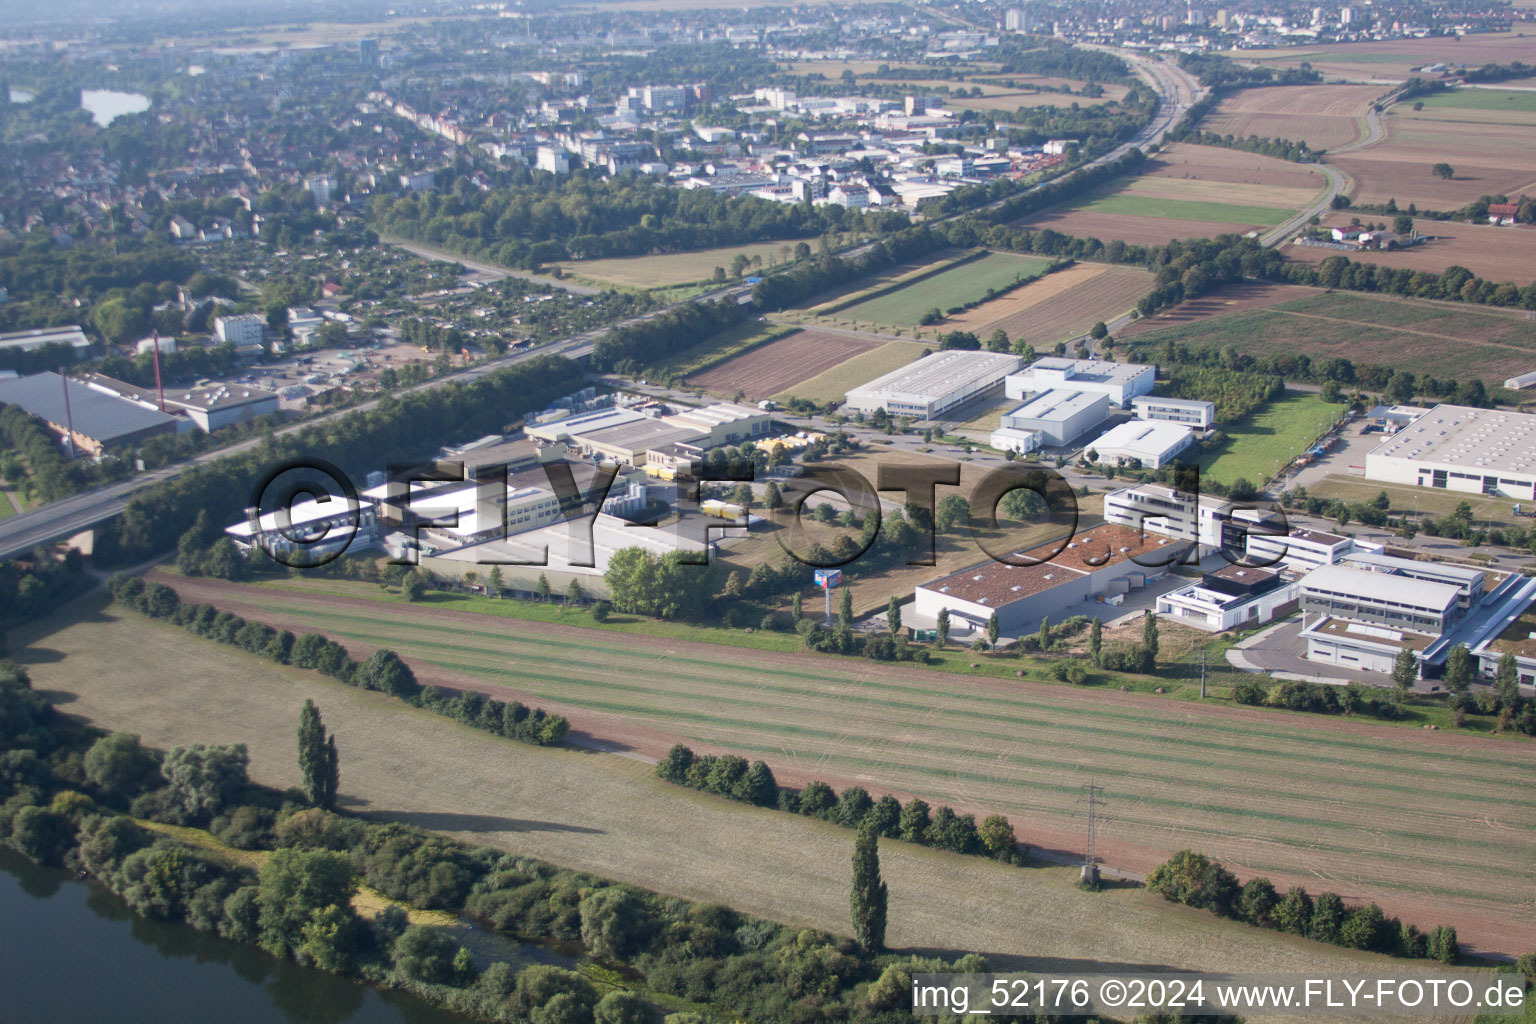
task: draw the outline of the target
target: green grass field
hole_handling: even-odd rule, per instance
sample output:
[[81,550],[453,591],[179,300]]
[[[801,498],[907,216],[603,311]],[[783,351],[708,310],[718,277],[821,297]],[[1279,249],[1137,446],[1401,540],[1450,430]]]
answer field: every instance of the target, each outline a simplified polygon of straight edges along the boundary
[[782,400],[795,397],[821,402],[842,402],[848,390],[916,360],[921,356],[924,347],[917,342],[891,341],[880,347],[853,357],[834,367],[791,388],[775,398]]
[[839,314],[856,320],[901,326],[915,326],[924,313],[937,306],[940,310],[982,299],[989,289],[1002,289],[1020,280],[1029,280],[1041,276],[1051,263],[1048,259],[1001,253],[990,254],[842,310]]
[[1222,430],[1228,438],[1218,452],[1200,456],[1199,467],[1203,477],[1228,485],[1241,476],[1260,486],[1313,443],[1319,435],[1336,421],[1345,408],[1342,404],[1325,403],[1315,394],[1290,392],[1284,398],[1268,404],[1258,412]]
[[749,658],[731,647],[555,625],[520,630],[498,615],[467,616],[449,611],[498,603],[408,605],[398,600],[345,600],[344,593],[381,595],[377,586],[282,580],[270,585],[221,588],[215,604],[291,628],[316,628],[346,643],[356,655],[376,646],[400,651],[428,681],[497,684],[588,716],[766,760],[776,769],[844,784],[849,781],[1012,817],[1027,840],[1031,829],[1068,833],[1079,828],[1081,784],[1091,778],[1107,788],[1113,807],[1113,841],[1156,851],[1193,845],[1249,870],[1308,879],[1308,885],[1495,916],[1512,912],[1506,894],[1536,881],[1529,845],[1536,839],[1536,764],[1523,741],[1424,733],[1300,715],[1209,707],[1114,692],[936,672],[793,652],[759,651]]
[[1109,195],[1073,205],[1073,209],[1132,216],[1242,224],[1275,225],[1287,219],[1294,211],[1275,207],[1155,198],[1132,195]]
[[1422,97],[1414,102],[1422,101],[1426,109],[1471,109],[1491,111],[1515,111],[1527,113],[1536,112],[1536,92],[1473,88],[1460,88]]
[[[507,741],[384,697],[234,650],[95,601],[11,636],[38,689],[58,699],[67,713],[103,728],[132,731],[160,750],[190,742],[244,742],[250,747],[252,779],[281,788],[299,783],[293,745],[298,712],[307,698],[317,702],[342,751],[342,792],[347,809],[453,834],[472,842],[679,896],[724,905],[799,927],[848,933],[848,861],[852,833],[827,823],[751,807],[665,784],[638,758],[574,748],[550,749]],[[1074,888],[1074,867],[1015,868],[882,839],[880,865],[891,892],[889,944],[897,949],[982,950],[997,970],[1118,969],[1150,960],[1179,969],[1352,973],[1422,970],[1423,964],[1393,961],[1220,919],[1129,886],[1089,894]],[[1023,816],[1017,826],[1025,840],[1052,843],[1039,821]],[[1019,792],[1027,802],[1029,771],[1016,772]],[[1452,761],[1446,768],[1459,783],[1466,766]],[[647,651],[634,668],[655,667],[654,652]],[[1432,776],[1412,769],[1402,779],[1419,783]],[[1524,767],[1517,766],[1508,783],[1525,785]],[[1101,834],[1107,843],[1117,826],[1112,815]],[[1402,767],[1396,759],[1373,782]],[[1329,882],[1308,879],[1313,892]]]
[[735,257],[739,254],[751,259],[760,258],[762,264],[748,269],[746,273],[751,274],[790,261],[796,240],[784,242],[765,242],[734,246],[728,246],[683,253],[665,253],[642,256],[587,260],[568,260],[556,264],[565,272],[583,283],[624,288],[647,289],[708,281],[719,266],[729,274]]

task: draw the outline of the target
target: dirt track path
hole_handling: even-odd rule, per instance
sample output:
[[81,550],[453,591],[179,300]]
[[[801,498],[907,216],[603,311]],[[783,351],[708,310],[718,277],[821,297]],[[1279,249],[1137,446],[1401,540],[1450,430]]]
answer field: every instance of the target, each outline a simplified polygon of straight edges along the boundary
[[[343,803],[355,810],[447,832],[461,838],[695,899],[721,902],[772,919],[846,934],[850,832],[825,823],[748,807],[669,786],[636,761],[582,750],[537,748],[500,739],[391,700],[191,637],[181,630],[108,608],[94,597],[68,618],[49,619],[26,630],[23,657],[38,689],[63,702],[63,710],[106,728],[133,730],[158,748],[195,740],[249,744],[253,778],[279,787],[297,784],[293,734],[303,700],[315,699],[341,747]],[[896,947],[984,952],[1001,969],[1067,970],[1166,965],[1192,969],[1260,971],[1361,971],[1389,963],[1395,972],[1414,966],[1226,922],[1134,889],[1085,894],[1072,887],[1072,868],[1019,869],[894,842],[882,843],[882,868],[892,892],[889,940]]]

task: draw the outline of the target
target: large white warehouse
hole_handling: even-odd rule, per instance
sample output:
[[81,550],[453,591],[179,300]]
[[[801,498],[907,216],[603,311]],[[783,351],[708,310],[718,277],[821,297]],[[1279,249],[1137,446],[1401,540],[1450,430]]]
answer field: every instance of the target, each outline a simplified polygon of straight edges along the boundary
[[1052,390],[1087,392],[1106,395],[1113,406],[1127,407],[1135,397],[1149,393],[1153,389],[1155,381],[1155,367],[1151,365],[1122,363],[1090,359],[1077,360],[1049,356],[1038,360],[1021,372],[1009,376],[1004,384],[1007,397],[1017,398]]
[[963,350],[948,350],[931,354],[847,392],[846,401],[850,408],[867,412],[883,409],[890,414],[932,419],[994,388],[1022,365],[1022,358],[1014,355]]
[[1365,478],[1379,482],[1424,486],[1463,492],[1507,497],[1528,502],[1536,499],[1536,415],[1440,404],[1402,428],[1366,455]]

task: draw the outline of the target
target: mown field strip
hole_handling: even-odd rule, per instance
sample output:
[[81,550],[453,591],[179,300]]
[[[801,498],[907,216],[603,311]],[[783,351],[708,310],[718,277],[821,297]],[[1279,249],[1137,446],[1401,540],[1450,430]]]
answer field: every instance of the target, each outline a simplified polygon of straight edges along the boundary
[[[871,710],[884,716],[893,710],[931,712],[931,706],[911,697],[928,698],[941,695],[921,686],[871,678],[835,682],[814,671],[800,672],[779,667],[755,669],[722,656],[719,660],[668,654],[663,661],[671,671],[683,666],[700,670],[689,682],[720,688],[709,696],[748,706],[782,708],[791,699],[846,701],[843,693],[826,689],[870,691]],[[331,631],[376,645],[405,642],[426,651],[482,654],[488,661],[457,666],[468,671],[491,669],[554,685],[577,680],[572,674],[571,646],[566,641],[458,628],[452,632],[494,645],[486,646],[435,640],[445,632],[440,626],[395,624],[386,613],[376,616],[352,615],[331,610],[325,613],[330,620],[383,627],[382,633],[354,628]],[[1395,743],[1372,743],[1356,737],[1349,749],[1410,760],[1362,765],[1355,758],[1327,754],[1338,746],[1338,735],[1252,727],[1241,730],[1245,737],[1318,746],[1319,751],[1277,750],[1272,744],[1258,751],[1244,742],[1178,739],[1181,746],[1247,757],[1291,758],[1304,753],[1320,770],[1292,776],[1327,781],[1338,777],[1330,768],[1358,768],[1396,779],[1404,771],[1423,769],[1426,756],[1442,767],[1448,759],[1480,773],[1471,780],[1503,793],[1503,781],[1481,773],[1484,768],[1506,771],[1518,768],[1497,751],[1484,755],[1461,753],[1424,755]],[[1024,712],[1047,710],[1094,723],[1069,726],[1057,720],[1052,728],[1072,728],[1115,741],[1101,752],[1123,752],[1125,739],[1144,736],[1150,724],[1205,731],[1230,738],[1231,723],[1191,721],[1188,709],[1171,716],[1160,708],[1130,711],[1081,703],[1060,707],[1047,689],[1037,698],[1028,689],[1009,694],[957,692],[943,692],[945,700],[961,704],[942,713],[969,716],[985,710],[990,721],[1028,727],[1039,722],[1027,714],[1002,714],[997,703],[1016,705]],[[653,686],[625,683],[634,678],[633,666],[614,667],[603,685],[651,695]],[[517,653],[523,662],[547,665],[553,673],[545,676],[499,667],[514,646],[529,649]],[[1384,790],[1461,799],[1475,798],[1473,793],[1462,791],[1439,794],[1422,786],[1377,782]],[[740,697],[743,687],[763,690],[768,696],[757,702]],[[632,658],[647,656],[617,644],[605,644],[613,652]],[[1513,799],[1510,806],[1536,809],[1536,800]],[[278,613],[282,605],[254,600],[252,604]],[[1193,766],[1200,761],[1159,756]],[[1124,723],[1125,729],[1109,728],[1105,721]],[[803,688],[785,685],[788,680],[803,680]],[[972,733],[989,738],[1005,738],[1005,734]],[[423,659],[449,666],[440,656]],[[874,668],[853,662],[863,672]]]
[[[400,610],[381,603],[377,615],[327,609],[328,629],[343,639],[386,645],[442,669],[506,685],[583,709],[626,717],[802,771],[852,778],[1034,820],[1071,824],[1080,775],[1110,780],[1117,796],[1116,830],[1123,838],[1152,843],[1210,838],[1241,847],[1278,848],[1340,864],[1324,876],[1368,874],[1390,889],[1479,902],[1489,865],[1519,863],[1530,839],[1527,828],[1497,829],[1467,809],[1497,803],[1501,813],[1531,818],[1532,800],[1504,795],[1520,791],[1521,769],[1491,754],[1424,753],[1332,733],[1298,731],[1176,719],[1158,707],[1129,711],[1035,694],[943,693],[890,679],[854,678],[832,683],[821,674],[672,652],[662,655],[620,646],[599,633],[583,648],[560,639],[453,627],[450,641],[440,625],[392,622]],[[1446,872],[1469,879],[1466,888],[1443,885]],[[1297,873],[1299,865],[1269,856],[1275,869]],[[855,676],[874,676],[879,669],[851,662]],[[1401,780],[1437,777],[1443,782],[1409,785]],[[1397,862],[1411,851],[1411,869]],[[283,605],[256,601],[279,613]],[[1267,780],[1286,778],[1284,790]]]

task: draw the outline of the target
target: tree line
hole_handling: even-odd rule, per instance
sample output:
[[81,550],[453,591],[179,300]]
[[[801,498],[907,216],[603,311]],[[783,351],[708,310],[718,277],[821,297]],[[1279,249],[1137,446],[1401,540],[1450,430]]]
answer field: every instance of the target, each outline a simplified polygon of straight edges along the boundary
[[774,202],[749,196],[730,196],[707,189],[682,189],[644,178],[606,178],[577,174],[559,181],[542,178],[487,191],[453,186],[411,197],[374,199],[370,216],[379,231],[515,267],[535,268],[557,260],[602,258],[682,251],[766,241],[801,240],[840,230],[879,233],[907,224],[904,216],[889,212],[860,213],[840,206]]
[[1303,887],[1294,887],[1282,897],[1268,878],[1256,877],[1243,884],[1217,860],[1185,849],[1154,869],[1147,877],[1147,888],[1169,900],[1261,927],[1294,934],[1335,945],[1409,958],[1431,958],[1446,964],[1458,963],[1461,953],[1455,927],[1442,925],[1426,933],[1395,918],[1388,918],[1375,902],[1349,908],[1335,892],[1323,892],[1314,899]]
[[[708,1004],[763,1024],[855,1019],[873,1024],[907,1021],[911,974],[922,971],[984,972],[987,961],[971,953],[954,960],[879,952],[878,941],[861,942],[752,917],[722,906],[691,902],[404,826],[335,813],[315,804],[305,790],[275,791],[249,782],[245,747],[189,745],[162,755],[125,733],[107,735],[60,715],[14,666],[0,669],[0,841],[38,862],[85,871],[123,897],[137,914],[191,925],[310,966],[413,992],[449,1009],[481,1018],[571,1024],[647,1024],[679,1001]],[[516,941],[576,946],[603,969],[601,990],[585,973],[545,964],[482,963],[445,928],[413,924],[399,905],[365,919],[353,906],[353,894],[364,884],[409,907],[461,915]],[[234,848],[267,852],[259,872],[137,823],[134,818],[206,830]],[[665,1024],[706,1024],[697,1012],[667,1015]],[[865,888],[879,892],[878,862]]]
[[238,648],[280,664],[314,670],[360,689],[374,690],[500,736],[544,746],[561,745],[570,726],[566,717],[513,702],[488,699],[479,693],[450,694],[436,687],[421,687],[409,666],[392,650],[380,647],[360,663],[353,660],[345,647],[319,633],[295,634],[219,610],[207,603],[183,604],[175,588],[156,582],[146,583],[138,576],[116,576],[107,585],[114,599],[138,612],[182,627],[194,634]]
[[670,783],[761,807],[768,807],[825,821],[856,830],[869,825],[877,835],[963,854],[984,856],[1019,866],[1026,862],[1024,852],[1019,849],[1012,825],[1002,815],[991,815],[978,825],[973,815],[960,815],[947,805],[932,809],[928,803],[915,797],[904,806],[889,793],[874,800],[864,788],[851,785],[840,794],[823,782],[813,781],[798,789],[776,785],[772,771],[762,760],[750,763],[737,755],[698,755],[685,745],[676,744],[657,765],[656,775]]

